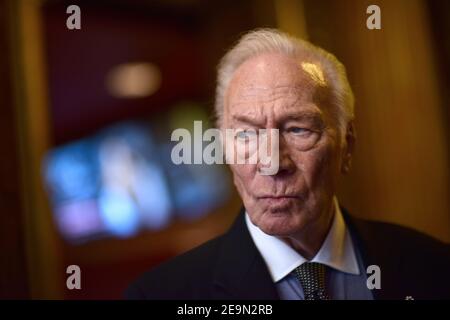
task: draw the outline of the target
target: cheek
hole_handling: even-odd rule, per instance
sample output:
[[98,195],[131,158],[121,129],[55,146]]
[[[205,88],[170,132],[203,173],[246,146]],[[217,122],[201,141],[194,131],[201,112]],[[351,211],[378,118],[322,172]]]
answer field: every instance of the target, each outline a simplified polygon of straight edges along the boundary
[[303,174],[308,183],[312,188],[319,187],[321,188],[325,185],[333,184],[333,181],[338,170],[339,164],[336,147],[332,144],[323,144],[314,149],[300,155],[300,163],[302,163],[302,168]]
[[254,178],[256,170],[256,166],[254,165],[243,164],[243,165],[234,164],[230,166],[233,176],[234,182],[239,191],[250,187],[251,184]]

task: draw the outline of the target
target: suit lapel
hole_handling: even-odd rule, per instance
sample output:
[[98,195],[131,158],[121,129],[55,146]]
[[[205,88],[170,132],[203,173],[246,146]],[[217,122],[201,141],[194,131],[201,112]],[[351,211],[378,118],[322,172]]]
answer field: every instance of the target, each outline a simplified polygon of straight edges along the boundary
[[253,242],[245,223],[244,209],[243,208],[230,230],[225,235],[220,250],[214,274],[214,287],[213,291],[214,299],[245,299],[249,300],[253,299],[260,300],[269,299],[273,300],[279,298],[274,285],[264,261]]
[[387,243],[384,236],[378,232],[370,222],[355,218],[349,215],[345,209],[341,207],[346,224],[349,229],[353,242],[356,248],[361,253],[365,269],[361,272],[366,272],[368,266],[375,265],[380,267],[381,275],[381,289],[373,289],[372,292],[375,300],[400,299],[404,299],[398,291],[402,286],[399,276],[401,275],[401,269],[397,259],[393,259],[393,254],[390,250],[391,244]]
[[[243,208],[230,229],[224,236],[214,273],[214,280],[213,299],[275,300],[279,297],[266,265],[255,245],[250,235],[245,222],[245,212]],[[383,235],[378,235],[369,222],[351,217],[345,209],[341,208],[347,226],[349,230],[356,248],[361,254],[365,269],[361,272],[366,272],[368,266],[373,265],[379,266],[381,270],[382,288],[372,290],[375,300],[396,299],[403,299],[397,289],[402,286],[398,279],[400,268],[390,252],[388,243],[383,242]]]

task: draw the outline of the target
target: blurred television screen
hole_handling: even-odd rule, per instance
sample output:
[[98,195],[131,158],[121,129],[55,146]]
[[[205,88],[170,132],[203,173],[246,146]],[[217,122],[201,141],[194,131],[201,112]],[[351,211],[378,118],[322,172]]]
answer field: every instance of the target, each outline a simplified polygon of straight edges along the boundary
[[158,231],[168,226],[174,218],[193,220],[199,218],[221,205],[227,200],[230,188],[228,178],[223,167],[202,164],[198,165],[176,165],[169,159],[173,144],[157,140],[149,125],[135,121],[114,125],[91,136],[59,146],[49,152],[44,162],[43,174],[51,200],[55,222],[61,235],[70,243],[80,243],[108,236],[123,238],[133,236],[142,230]]

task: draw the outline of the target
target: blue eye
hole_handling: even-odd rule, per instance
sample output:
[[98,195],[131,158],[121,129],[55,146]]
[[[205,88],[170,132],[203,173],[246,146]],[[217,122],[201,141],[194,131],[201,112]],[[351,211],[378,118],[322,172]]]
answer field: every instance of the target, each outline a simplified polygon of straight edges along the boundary
[[236,133],[236,137],[241,140],[247,140],[253,138],[255,135],[256,137],[256,132],[252,130],[243,130],[245,131],[240,131]]
[[305,128],[297,127],[293,127],[288,129],[288,132],[298,135],[302,135],[311,133],[311,130]]

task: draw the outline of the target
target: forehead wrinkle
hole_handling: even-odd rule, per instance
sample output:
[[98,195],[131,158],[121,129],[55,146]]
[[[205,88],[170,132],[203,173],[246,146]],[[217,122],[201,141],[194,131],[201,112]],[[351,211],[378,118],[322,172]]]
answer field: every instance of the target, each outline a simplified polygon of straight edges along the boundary
[[233,122],[244,123],[263,127],[267,122],[267,115],[262,112],[261,109],[254,109],[252,110],[247,110],[241,113],[234,113],[230,114],[230,116]]
[[260,100],[263,102],[272,102],[279,99],[284,98],[290,98],[294,96],[296,101],[314,96],[316,90],[311,90],[311,88],[300,85],[284,85],[270,88],[266,87],[258,87],[250,86],[242,88],[239,90],[234,100],[238,99],[238,102],[236,104],[244,103],[250,101]]
[[[225,99],[225,109],[228,109],[229,116],[231,112],[245,114],[255,119],[260,118],[267,120],[274,118],[277,112],[290,107],[312,105],[318,109],[322,109],[327,96],[325,92],[327,87],[320,86],[313,77],[302,69],[298,60],[294,62],[290,59],[277,59],[273,60],[265,58],[263,59],[251,59],[242,65],[235,73],[233,78],[230,82]],[[250,109],[250,112],[244,111],[244,109]]]
[[[259,105],[258,109],[262,109],[271,106],[275,108],[274,104],[280,100],[280,107],[284,108],[288,108],[293,107],[299,105],[299,101],[306,100],[312,96],[306,92],[304,92],[308,90],[300,90],[301,87],[297,86],[282,86],[284,87],[279,87],[272,90],[266,94],[263,94],[263,96],[256,94],[249,94],[243,95],[242,99],[237,98],[237,101],[233,102],[231,105],[233,108],[240,107],[245,104],[251,104],[247,107],[256,107]],[[304,101],[303,105],[304,104],[312,104],[314,99],[309,99],[312,101]],[[263,89],[258,88],[258,92]]]
[[272,108],[268,109],[255,107],[250,109],[242,109],[242,112],[233,112],[229,115],[234,121],[262,125],[271,123],[277,125],[287,121],[304,120],[312,120],[323,119],[323,111],[314,104],[308,103],[303,105],[303,108],[299,109],[292,109],[290,104],[283,105],[281,108]]

